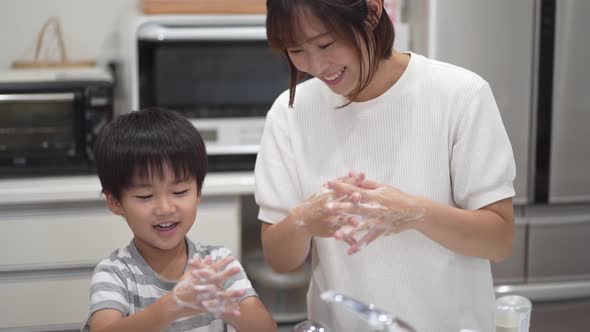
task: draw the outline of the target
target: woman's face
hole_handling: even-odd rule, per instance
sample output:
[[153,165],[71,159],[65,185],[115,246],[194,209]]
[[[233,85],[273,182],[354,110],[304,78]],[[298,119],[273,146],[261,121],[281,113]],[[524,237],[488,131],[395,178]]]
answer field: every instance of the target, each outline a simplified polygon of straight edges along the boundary
[[353,90],[358,84],[360,77],[359,59],[354,48],[344,40],[338,39],[334,34],[327,30],[318,18],[302,10],[298,20],[300,33],[297,45],[287,48],[287,54],[294,65],[299,71],[304,72],[318,78],[328,85],[332,91],[342,96],[348,97]]

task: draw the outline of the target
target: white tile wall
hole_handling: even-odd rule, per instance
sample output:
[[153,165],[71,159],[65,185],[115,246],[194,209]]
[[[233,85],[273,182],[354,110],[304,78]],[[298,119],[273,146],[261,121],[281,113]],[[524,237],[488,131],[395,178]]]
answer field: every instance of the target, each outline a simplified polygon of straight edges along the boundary
[[[138,9],[138,0],[0,0],[0,69],[9,67],[14,60],[23,58],[31,60],[34,54],[37,35],[43,24],[50,16],[57,16],[61,19],[68,56],[73,59],[80,58],[94,58],[100,63],[104,63],[114,56],[116,41],[116,36],[115,32],[118,27],[118,23],[127,12]],[[56,48],[52,54],[57,55]]]

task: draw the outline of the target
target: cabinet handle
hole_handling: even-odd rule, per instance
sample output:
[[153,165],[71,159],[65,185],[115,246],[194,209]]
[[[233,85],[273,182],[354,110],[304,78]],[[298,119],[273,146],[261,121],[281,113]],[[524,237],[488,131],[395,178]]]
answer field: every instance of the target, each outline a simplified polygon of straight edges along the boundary
[[158,41],[181,41],[186,40],[201,41],[212,40],[216,41],[225,40],[231,41],[236,40],[253,40],[266,41],[266,31],[265,27],[232,27],[228,28],[220,27],[168,27],[155,24],[143,26],[138,33],[139,40]]
[[28,94],[16,93],[14,94],[0,94],[0,102],[17,102],[22,101],[26,102],[31,101],[74,101],[74,93],[58,93]]

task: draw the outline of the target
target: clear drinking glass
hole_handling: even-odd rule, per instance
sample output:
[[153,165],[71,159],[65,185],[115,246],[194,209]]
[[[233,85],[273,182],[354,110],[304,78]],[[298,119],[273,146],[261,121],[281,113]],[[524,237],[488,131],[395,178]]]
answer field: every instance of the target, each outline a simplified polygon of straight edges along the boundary
[[496,315],[495,319],[496,325],[496,332],[528,332],[529,330],[532,305],[529,299],[525,297],[517,295],[509,295],[498,298],[496,301]]
[[294,327],[293,332],[329,332],[329,330],[322,323],[312,320],[308,320],[301,322]]

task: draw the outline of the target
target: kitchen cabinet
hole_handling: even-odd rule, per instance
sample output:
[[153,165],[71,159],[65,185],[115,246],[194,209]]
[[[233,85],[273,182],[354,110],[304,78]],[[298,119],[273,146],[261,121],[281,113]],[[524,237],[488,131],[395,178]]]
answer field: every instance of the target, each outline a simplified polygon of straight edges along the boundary
[[[76,177],[0,180],[0,226],[3,230],[0,234],[0,293],[5,301],[0,301],[0,331],[58,331],[79,329],[87,314],[91,273],[95,265],[117,248],[127,245],[133,235],[122,218],[111,213],[99,194],[100,190],[98,179],[91,176]],[[187,236],[194,241],[227,246],[239,259],[241,254],[241,243],[240,194],[253,192],[253,176],[249,173],[208,175],[203,188],[203,198],[197,213],[197,221]]]

